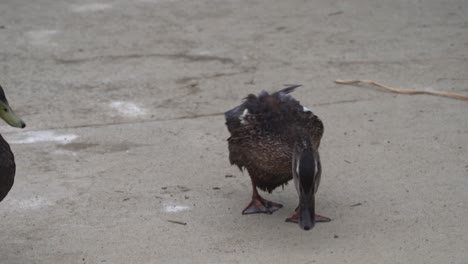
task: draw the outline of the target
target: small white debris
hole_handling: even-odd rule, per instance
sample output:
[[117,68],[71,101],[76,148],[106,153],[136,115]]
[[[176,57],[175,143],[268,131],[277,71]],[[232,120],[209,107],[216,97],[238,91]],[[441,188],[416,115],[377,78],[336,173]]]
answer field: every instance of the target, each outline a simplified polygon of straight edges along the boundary
[[184,211],[190,210],[190,206],[180,205],[168,204],[170,205],[165,205],[163,209],[166,212],[172,213]]
[[146,114],[146,110],[136,104],[132,102],[116,101],[110,102],[110,106],[116,110],[122,115],[134,117]]
[[306,108],[308,107],[303,106],[303,111],[306,112],[311,112],[310,109]]

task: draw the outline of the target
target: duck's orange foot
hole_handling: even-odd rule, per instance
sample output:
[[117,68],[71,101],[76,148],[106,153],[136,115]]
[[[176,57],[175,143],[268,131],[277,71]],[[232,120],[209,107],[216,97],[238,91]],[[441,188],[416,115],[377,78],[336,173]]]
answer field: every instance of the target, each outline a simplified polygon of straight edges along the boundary
[[254,198],[253,198],[249,205],[244,209],[242,213],[243,215],[248,214],[262,213],[271,214],[277,210],[283,207],[283,205],[266,200],[259,196],[260,197]]
[[[290,217],[285,220],[287,222],[298,223],[299,214],[297,209]],[[330,222],[331,220],[330,218],[315,214],[315,222]]]

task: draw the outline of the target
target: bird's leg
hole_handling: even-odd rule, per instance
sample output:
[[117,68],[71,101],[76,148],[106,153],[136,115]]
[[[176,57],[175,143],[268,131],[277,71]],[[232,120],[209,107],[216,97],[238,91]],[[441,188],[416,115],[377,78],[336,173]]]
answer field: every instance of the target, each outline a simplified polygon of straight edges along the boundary
[[247,214],[262,213],[271,214],[275,211],[283,207],[281,206],[283,205],[276,203],[272,202],[265,199],[260,196],[257,190],[255,183],[252,181],[253,192],[252,196],[252,200],[248,206],[243,210],[242,214]]
[[[297,207],[295,211],[290,217],[286,219],[286,222],[298,223],[299,215],[299,207]],[[315,222],[330,222],[331,220],[330,218],[326,217],[316,214],[315,215]]]

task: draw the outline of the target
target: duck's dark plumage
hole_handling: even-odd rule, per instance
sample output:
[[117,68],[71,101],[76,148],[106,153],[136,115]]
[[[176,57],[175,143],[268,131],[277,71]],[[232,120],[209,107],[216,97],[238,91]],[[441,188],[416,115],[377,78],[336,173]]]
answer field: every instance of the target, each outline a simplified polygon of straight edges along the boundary
[[10,148],[8,143],[7,143],[0,134],[0,202],[3,200],[13,186],[16,167],[13,154]]
[[264,91],[257,95],[249,94],[240,105],[225,113],[226,124],[231,136],[228,140],[229,155],[230,163],[238,166],[241,170],[246,169],[250,176],[253,188],[252,199],[249,205],[243,210],[243,214],[264,213],[270,214],[282,207],[282,205],[262,198],[256,188],[270,192],[279,186],[286,184],[290,180],[294,178],[299,197],[299,204],[293,215],[285,221],[292,222],[298,222],[300,227],[305,230],[310,230],[316,222],[325,222],[331,219],[315,214],[315,193],[320,182],[321,172],[321,165],[318,150],[323,133],[324,127],[320,119],[296,100],[290,95],[298,86],[292,86],[271,94]]
[[310,111],[305,108],[289,94],[300,86],[292,86],[271,94],[264,91],[257,96],[252,94],[248,95],[242,104],[225,113],[226,123],[231,136],[228,140],[230,163],[237,165],[240,169],[246,168],[254,184],[262,190],[270,192],[279,186],[286,184],[292,177],[291,163],[292,157],[292,150],[299,137],[307,137],[317,149],[323,133],[323,125],[320,119]]
[[[12,187],[14,182],[16,167],[14,156],[8,143],[4,139],[0,134],[0,202],[4,199]],[[14,113],[14,112],[9,105],[3,89],[0,85],[0,118],[4,119],[6,123],[14,127],[23,128],[27,125]]]

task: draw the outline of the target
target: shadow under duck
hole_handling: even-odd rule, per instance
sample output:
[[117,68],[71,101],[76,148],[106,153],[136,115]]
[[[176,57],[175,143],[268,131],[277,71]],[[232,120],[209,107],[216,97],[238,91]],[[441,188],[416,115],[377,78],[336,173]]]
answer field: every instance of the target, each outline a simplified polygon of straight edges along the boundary
[[262,198],[258,192],[257,187],[270,193],[277,187],[285,185],[290,180],[294,178],[295,184],[299,197],[299,204],[294,213],[285,221],[298,223],[302,229],[307,230],[313,228],[315,222],[329,222],[329,218],[315,214],[315,194],[319,186],[321,175],[321,164],[318,150],[324,129],[322,121],[308,109],[302,105],[289,94],[301,85],[295,85],[271,94],[263,91],[258,95],[249,94],[244,100],[242,104],[230,110],[225,113],[227,127],[231,135],[228,139],[229,157],[231,164],[238,166],[241,171],[245,168],[250,175],[253,189],[252,200],[248,206],[243,210],[242,214],[265,213],[270,214],[282,207],[282,205]]
[[[13,186],[16,168],[13,154],[8,143],[7,143],[0,134],[0,202],[3,200]],[[3,89],[0,85],[0,117],[7,123],[11,126],[20,128],[24,128],[26,126],[24,122],[15,114],[9,105]]]

